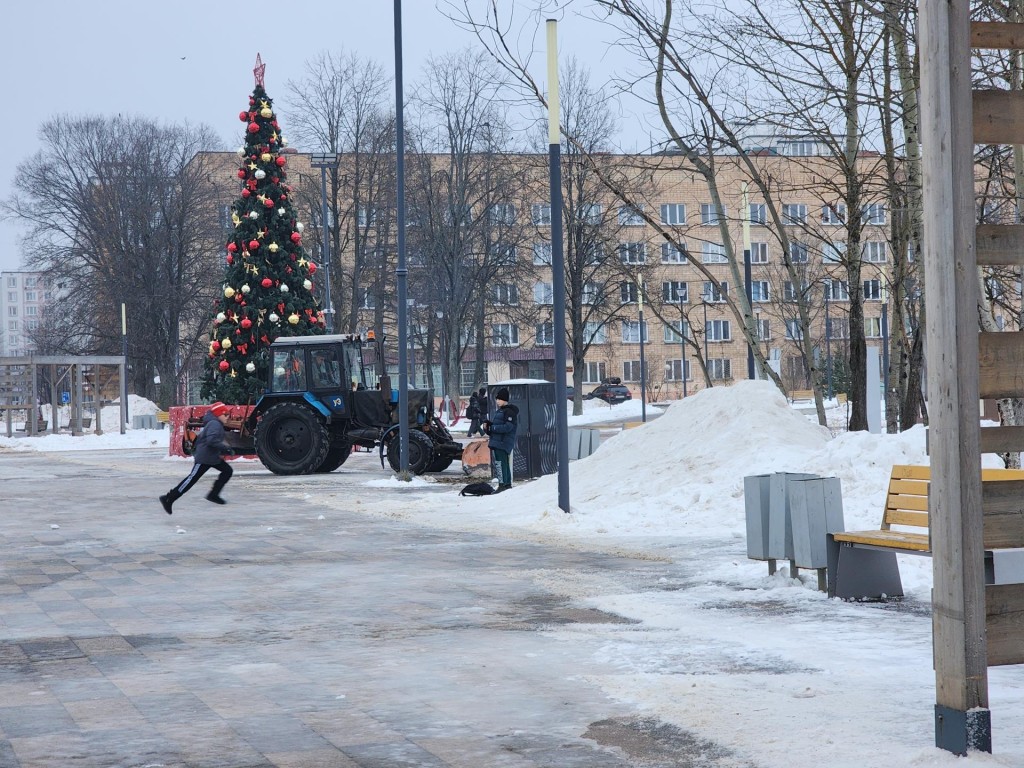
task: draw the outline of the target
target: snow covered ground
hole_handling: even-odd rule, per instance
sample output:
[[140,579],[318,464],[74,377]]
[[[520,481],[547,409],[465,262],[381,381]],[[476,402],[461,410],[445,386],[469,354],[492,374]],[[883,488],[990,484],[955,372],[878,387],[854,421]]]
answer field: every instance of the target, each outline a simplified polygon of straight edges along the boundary
[[[596,681],[610,695],[743,754],[755,755],[757,766],[787,768],[795,762],[850,768],[893,766],[1024,766],[1024,667],[992,668],[988,674],[995,754],[958,759],[934,747],[930,609],[931,559],[901,556],[899,566],[908,598],[902,603],[860,604],[831,600],[817,591],[812,572],[791,580],[785,570],[769,578],[766,563],[746,559],[743,476],[780,471],[809,472],[841,479],[846,529],[878,527],[892,464],[928,464],[922,426],[898,435],[829,432],[798,412],[769,383],[740,382],[704,391],[664,409],[658,417],[605,441],[594,455],[570,465],[571,515],[558,509],[556,476],[520,483],[506,494],[462,499],[453,492],[439,505],[437,483],[422,477],[398,497],[387,494],[392,479],[367,481],[382,489],[378,505],[362,512],[404,519],[413,524],[615,552],[685,565],[693,576],[684,584],[666,584],[665,591],[616,593],[589,583],[561,583],[559,574],[538,575],[585,604],[639,621],[628,632],[609,628],[601,659],[617,671]],[[166,446],[168,431],[136,430],[124,434],[0,439],[0,449],[48,451]],[[639,400],[612,407],[591,400],[573,425],[639,421]],[[570,627],[550,630],[567,643],[581,630]],[[985,466],[1000,466],[997,457],[986,456]]]

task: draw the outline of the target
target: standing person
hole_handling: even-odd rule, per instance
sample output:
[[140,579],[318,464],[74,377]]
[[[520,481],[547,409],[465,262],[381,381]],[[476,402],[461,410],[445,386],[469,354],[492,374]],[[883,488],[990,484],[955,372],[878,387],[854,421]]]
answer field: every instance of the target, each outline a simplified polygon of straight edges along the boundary
[[211,468],[218,470],[220,474],[205,499],[217,504],[226,504],[220,493],[233,474],[233,470],[223,458],[223,454],[232,452],[227,444],[224,426],[229,414],[228,406],[219,401],[212,404],[203,418],[203,425],[194,446],[194,465],[190,473],[178,484],[159,499],[167,514],[172,514],[172,504],[183,495]]
[[495,400],[497,407],[492,420],[484,420],[484,430],[489,436],[489,447],[494,455],[494,459],[498,469],[499,483],[496,492],[507,490],[512,487],[512,479],[510,457],[515,445],[519,412],[517,407],[509,403],[509,389],[502,387],[495,392]]
[[485,433],[481,426],[481,422],[487,419],[488,413],[486,393],[486,388],[481,387],[478,393],[474,392],[470,397],[466,415],[470,420],[470,426],[466,437],[472,437],[477,433],[484,437]]

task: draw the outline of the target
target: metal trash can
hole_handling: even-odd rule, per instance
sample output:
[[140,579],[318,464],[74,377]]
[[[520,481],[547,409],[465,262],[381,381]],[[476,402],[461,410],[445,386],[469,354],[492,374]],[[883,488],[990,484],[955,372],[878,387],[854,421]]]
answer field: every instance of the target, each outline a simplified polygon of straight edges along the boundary
[[492,394],[502,387],[509,389],[510,403],[519,408],[519,421],[515,449],[512,456],[513,479],[532,478],[557,472],[557,434],[555,384],[544,380],[517,379],[509,382],[496,382],[488,384],[490,414],[494,413],[497,408]]

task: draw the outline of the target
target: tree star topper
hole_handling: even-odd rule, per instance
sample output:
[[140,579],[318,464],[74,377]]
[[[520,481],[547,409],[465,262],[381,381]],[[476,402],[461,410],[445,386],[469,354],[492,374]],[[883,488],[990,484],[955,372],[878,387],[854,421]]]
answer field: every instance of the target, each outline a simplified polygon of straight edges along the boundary
[[255,66],[253,71],[254,73],[256,86],[263,88],[264,86],[264,74],[266,66],[262,61],[259,53],[258,52]]

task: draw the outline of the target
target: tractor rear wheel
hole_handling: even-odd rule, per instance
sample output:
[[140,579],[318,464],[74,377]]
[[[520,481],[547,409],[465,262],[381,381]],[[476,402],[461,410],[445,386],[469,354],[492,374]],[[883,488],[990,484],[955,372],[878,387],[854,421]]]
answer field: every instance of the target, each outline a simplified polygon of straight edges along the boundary
[[258,424],[255,437],[256,451],[263,464],[275,474],[305,474],[315,472],[325,462],[330,446],[330,436],[326,426],[311,408],[301,403],[287,402],[272,406],[263,415]]
[[352,450],[352,443],[341,435],[332,435],[330,441],[330,446],[326,456],[321,466],[316,469],[316,473],[327,473],[332,472],[342,465],[350,455]]
[[[413,474],[420,475],[424,473],[434,458],[434,451],[433,444],[428,436],[418,430],[409,430],[409,457],[408,468]],[[397,429],[387,447],[387,457],[392,470],[396,472],[400,472],[400,438]]]

